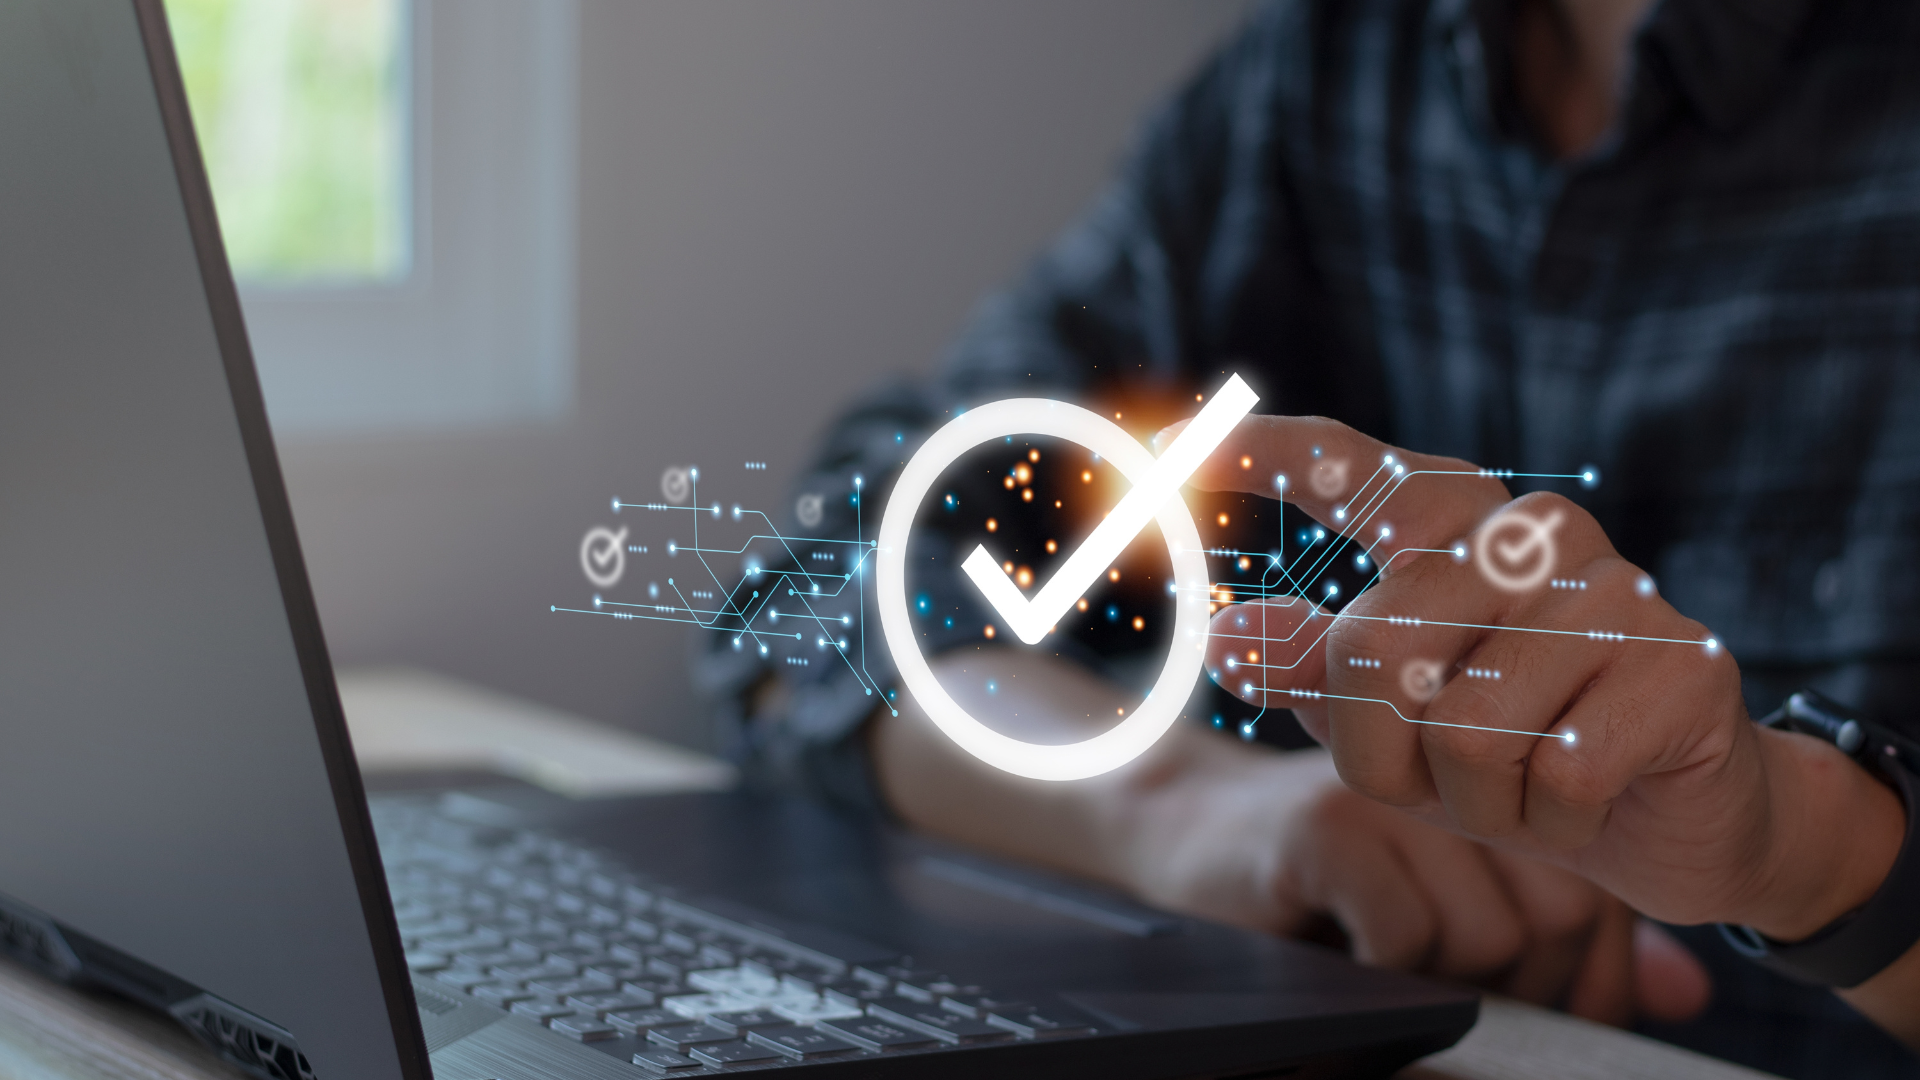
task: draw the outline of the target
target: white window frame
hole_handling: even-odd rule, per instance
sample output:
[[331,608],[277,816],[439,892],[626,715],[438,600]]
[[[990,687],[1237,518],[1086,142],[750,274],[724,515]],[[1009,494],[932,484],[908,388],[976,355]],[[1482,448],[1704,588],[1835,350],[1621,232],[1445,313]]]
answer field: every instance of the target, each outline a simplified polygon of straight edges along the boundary
[[578,10],[575,0],[406,0],[404,30],[409,252],[402,274],[388,283],[240,283],[242,301],[275,434],[312,435],[534,421],[564,416],[574,401],[578,114]]

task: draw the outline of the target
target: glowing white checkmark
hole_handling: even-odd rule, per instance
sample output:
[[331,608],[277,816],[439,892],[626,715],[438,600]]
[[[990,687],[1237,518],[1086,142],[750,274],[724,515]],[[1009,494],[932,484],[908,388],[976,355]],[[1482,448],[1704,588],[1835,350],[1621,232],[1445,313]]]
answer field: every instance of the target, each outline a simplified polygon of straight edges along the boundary
[[1117,558],[1160,509],[1211,454],[1258,401],[1258,397],[1237,374],[1233,375],[1156,461],[1147,476],[1135,485],[1029,601],[983,545],[977,546],[961,566],[999,616],[1022,642],[1036,645]]

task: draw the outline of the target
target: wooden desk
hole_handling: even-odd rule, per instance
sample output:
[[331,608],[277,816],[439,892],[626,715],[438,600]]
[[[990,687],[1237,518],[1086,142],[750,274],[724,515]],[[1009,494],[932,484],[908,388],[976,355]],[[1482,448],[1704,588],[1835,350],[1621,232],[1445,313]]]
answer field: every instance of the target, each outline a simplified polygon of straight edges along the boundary
[[[733,780],[729,767],[707,758],[425,673],[391,670],[341,674],[341,685],[357,749],[368,772],[504,773],[573,796],[727,788]],[[236,1080],[246,1075],[218,1060],[178,1027],[117,1000],[76,992],[0,960],[0,1080]],[[1458,1046],[1405,1069],[1398,1080],[1759,1080],[1765,1076],[1619,1031],[1512,1001],[1489,999],[1478,1025]]]

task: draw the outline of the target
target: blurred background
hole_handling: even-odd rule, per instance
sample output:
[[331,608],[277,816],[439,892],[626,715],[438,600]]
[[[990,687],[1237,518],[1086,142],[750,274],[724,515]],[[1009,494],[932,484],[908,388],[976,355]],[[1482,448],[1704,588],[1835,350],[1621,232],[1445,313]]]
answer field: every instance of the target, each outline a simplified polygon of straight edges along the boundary
[[1144,108],[1174,87],[1244,17],[1250,0],[166,0],[330,646],[338,664],[415,664],[690,746],[708,742],[685,670],[695,628],[552,616],[547,607],[588,599],[577,552],[585,529],[610,520],[608,499],[657,500],[663,468],[768,463],[722,498],[780,500],[837,408],[880,379],[927,372],[980,296],[1017,271],[1095,192],[1121,155]]

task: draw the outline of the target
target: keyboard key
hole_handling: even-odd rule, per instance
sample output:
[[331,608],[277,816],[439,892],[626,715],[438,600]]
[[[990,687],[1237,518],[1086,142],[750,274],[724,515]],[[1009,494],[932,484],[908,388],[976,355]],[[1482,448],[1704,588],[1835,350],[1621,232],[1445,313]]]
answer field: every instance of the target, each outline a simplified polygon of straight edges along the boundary
[[757,1008],[760,1003],[757,999],[741,995],[705,993],[678,995],[663,1001],[664,1008],[691,1018],[701,1018],[716,1012],[736,1011]]
[[478,986],[495,984],[500,980],[483,970],[456,967],[436,973],[435,979],[442,984],[463,991],[467,991]]
[[677,1070],[699,1069],[702,1063],[684,1055],[661,1048],[651,1048],[635,1053],[632,1057],[633,1063],[660,1072],[670,1073]]
[[743,1040],[693,1047],[690,1053],[693,1058],[716,1068],[729,1065],[778,1060],[783,1056],[773,1049],[749,1043]]
[[533,962],[539,960],[539,954],[506,947],[496,947],[461,951],[455,954],[453,958],[458,965],[471,968],[487,968],[507,964]]
[[797,1025],[790,1025],[786,1027],[756,1030],[748,1036],[748,1041],[773,1049],[790,1058],[805,1061],[831,1057],[856,1051],[858,1047],[852,1043],[833,1035]]
[[475,998],[502,1008],[508,1008],[520,1002],[538,999],[539,995],[511,983],[497,983],[474,988],[471,993]]
[[832,1002],[862,1010],[868,1002],[891,995],[888,990],[867,984],[860,984],[856,986],[837,986],[824,992],[823,997]]
[[864,1011],[860,1007],[818,998],[797,998],[772,1004],[770,1010],[798,1024],[808,1024],[825,1021],[860,1017]]
[[685,980],[688,985],[712,992],[734,992],[773,993],[778,991],[779,984],[777,980],[763,973],[735,967],[717,969],[697,970],[687,973]]
[[548,1025],[557,1034],[583,1042],[603,1041],[619,1037],[620,1032],[612,1025],[588,1015],[571,1015],[553,1018]]
[[938,1002],[945,995],[978,991],[978,987],[965,987],[942,976],[913,979],[899,979],[894,982],[894,991],[898,995],[930,1004]]
[[897,1024],[872,1018],[854,1018],[850,1019],[819,1023],[818,1030],[845,1040],[865,1049],[876,1051],[908,1049],[936,1045],[938,1040],[929,1034]]
[[736,1037],[700,1022],[684,1023],[676,1026],[651,1028],[646,1034],[649,1041],[684,1053],[697,1046],[730,1041]]
[[964,993],[944,996],[940,1003],[943,1008],[967,1016],[983,1019],[989,1014],[997,1011],[1011,1014],[1021,1010],[1031,1010],[1032,1006],[1026,1002],[1015,999],[1002,999],[991,995],[979,993],[968,994]]
[[659,1003],[668,998],[698,992],[674,980],[652,975],[627,981],[620,986],[621,992],[637,996],[650,995]]
[[578,975],[580,969],[577,965],[540,962],[500,965],[488,969],[497,977],[503,980],[526,982],[571,978]]
[[539,1021],[544,1022],[560,1017],[567,1017],[575,1015],[576,1010],[569,1006],[549,1000],[541,999],[516,1002],[511,1008],[513,1013]]
[[527,984],[527,988],[536,992],[558,998],[565,998],[580,994],[610,992],[617,989],[618,984],[607,980],[582,977],[564,979],[535,981]]
[[987,1016],[986,1022],[1013,1032],[1023,1038],[1047,1038],[1089,1034],[1095,1029],[1094,1020],[1079,1011],[1060,1005],[1049,1005],[1044,1007],[992,1012]]
[[864,987],[866,984],[851,979],[843,974],[827,972],[816,968],[803,968],[781,973],[780,978],[783,985],[799,990],[816,993],[822,992],[828,989],[852,984]]
[[789,1020],[765,1009],[750,1009],[709,1014],[706,1018],[707,1024],[742,1037],[756,1029],[789,1026]]
[[603,1019],[625,1034],[643,1036],[653,1028],[679,1026],[687,1023],[687,1017],[661,1009],[644,1008],[610,1011],[604,1014]]
[[647,968],[650,973],[674,979],[682,979],[691,972],[703,969],[704,965],[690,957],[671,958],[655,956],[650,958],[647,963]]
[[872,1016],[927,1030],[948,1043],[963,1044],[998,1041],[1013,1038],[1013,1033],[978,1019],[964,1016],[941,1008],[902,997],[895,997],[870,1004],[867,1012]]
[[623,962],[610,962],[591,965],[583,970],[582,977],[603,978],[618,984],[633,980],[646,980],[650,975],[643,964],[635,964]]
[[580,1012],[600,1016],[608,1012],[629,1009],[647,1008],[654,1004],[652,1000],[642,1000],[634,996],[616,991],[579,994],[568,997],[566,1002]]
[[424,974],[444,970],[452,965],[452,959],[443,953],[420,950],[406,953],[405,961],[410,970]]

